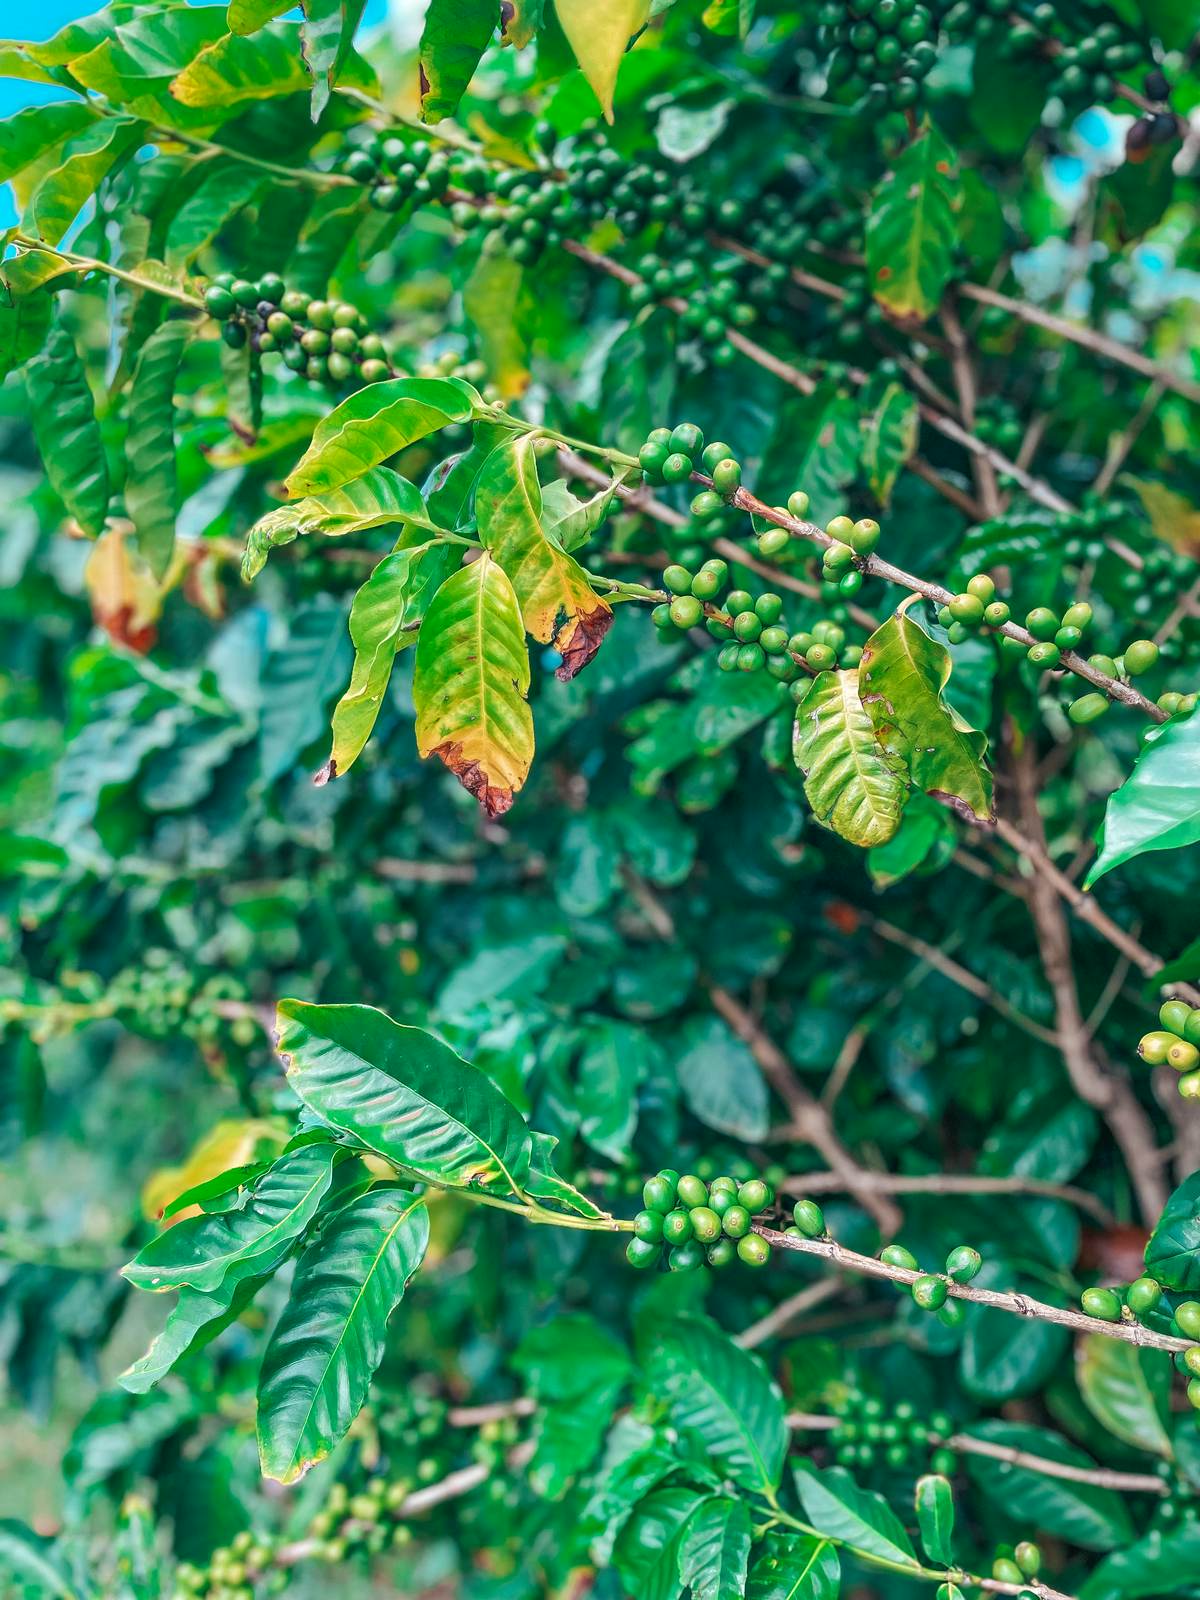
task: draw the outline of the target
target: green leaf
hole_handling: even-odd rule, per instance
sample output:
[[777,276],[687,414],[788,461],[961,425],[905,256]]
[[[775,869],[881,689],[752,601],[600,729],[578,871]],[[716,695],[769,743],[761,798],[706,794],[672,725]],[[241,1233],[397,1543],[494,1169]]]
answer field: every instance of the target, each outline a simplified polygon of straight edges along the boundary
[[721,1497],[705,1500],[692,1515],[681,1538],[679,1552],[679,1575],[690,1588],[693,1600],[738,1600],[745,1593],[751,1540],[750,1515],[744,1501]]
[[957,234],[956,214],[960,200],[955,153],[937,130],[927,124],[916,139],[906,146],[872,198],[866,229],[867,274],[876,300],[894,317],[923,321],[935,311],[953,274]]
[[485,460],[476,486],[475,505],[479,537],[511,579],[526,630],[539,641],[552,644],[564,658],[555,675],[563,682],[575,677],[594,656],[612,623],[612,608],[594,592],[580,564],[547,537],[542,524],[542,499],[532,434],[524,434],[502,442]]
[[445,1186],[503,1188],[519,1193],[532,1156],[529,1131],[517,1112],[488,1078],[430,1033],[397,1023],[376,1008],[359,1005],[316,1005],[285,999],[278,1005],[278,1046],[292,1090],[322,1120],[353,1135],[368,1148],[407,1171]]
[[60,163],[42,177],[33,194],[26,212],[24,225],[26,232],[49,244],[58,245],[85,203],[92,198],[102,181],[119,161],[145,137],[145,123],[114,115],[93,123],[70,138],[62,148]]
[[1112,1433],[1132,1446],[1170,1459],[1173,1452],[1167,1421],[1170,1413],[1171,1367],[1155,1353],[1099,1335],[1086,1335],[1077,1354],[1076,1374],[1079,1390],[1090,1411]]
[[283,1483],[292,1483],[326,1454],[344,1435],[361,1408],[385,1350],[387,1323],[424,1257],[429,1237],[429,1217],[423,1200],[401,1189],[389,1187],[369,1191],[333,1215],[300,1255],[288,1301],[263,1358],[258,1389],[258,1439],[263,1475]]
[[1171,1529],[1154,1528],[1142,1538],[1109,1555],[1095,1567],[1077,1591],[1079,1600],[1160,1600],[1167,1595],[1193,1592],[1200,1579],[1200,1525],[1193,1519]]
[[828,1539],[806,1535],[783,1536],[773,1534],[768,1536],[763,1554],[751,1570],[746,1592],[747,1600],[837,1600],[841,1587],[840,1563],[837,1548]]
[[180,1220],[151,1240],[123,1270],[123,1275],[137,1288],[158,1292],[186,1286],[211,1295],[225,1284],[272,1271],[312,1220],[333,1179],[335,1147],[323,1143],[307,1145],[281,1156],[254,1185],[241,1208],[211,1215],[204,1214]]
[[535,322],[537,306],[528,286],[526,268],[505,250],[483,249],[462,289],[463,312],[476,331],[488,379],[506,400],[523,394],[529,383],[528,351],[530,326]]
[[95,110],[83,100],[70,100],[26,107],[0,123],[0,182],[7,182],[27,167],[41,159],[96,120]]
[[390,468],[377,467],[341,487],[300,499],[267,513],[250,529],[240,571],[244,581],[251,581],[261,572],[271,550],[288,544],[299,537],[317,534],[337,538],[394,523],[432,530],[422,497],[414,485]]
[[0,1519],[0,1573],[6,1573],[16,1580],[18,1591],[27,1585],[38,1592],[55,1596],[60,1600],[76,1600],[77,1591],[73,1581],[61,1561],[54,1540],[40,1536],[33,1529],[14,1519]]
[[1098,855],[1084,882],[1088,889],[1110,870],[1147,852],[1181,848],[1200,841],[1200,720],[1186,716],[1150,730],[1130,774],[1123,785],[1108,797],[1103,823],[1097,836]]
[[98,536],[103,530],[109,499],[109,483],[106,457],[87,378],[71,334],[60,320],[55,321],[41,350],[26,364],[25,376],[34,433],[49,482],[70,513],[88,533]]
[[267,788],[295,766],[305,750],[321,735],[325,724],[325,707],[333,686],[342,679],[348,649],[343,608],[322,595],[290,614],[286,636],[271,651],[262,672],[259,723],[259,782]]
[[739,1039],[721,1018],[710,1016],[688,1018],[677,1040],[676,1071],[683,1098],[693,1114],[708,1127],[746,1141],[765,1139],[769,1126],[769,1099],[766,1082],[749,1046]]
[[590,1022],[577,1069],[575,1104],[580,1117],[579,1134],[593,1150],[619,1164],[631,1155],[631,1144],[637,1125],[637,1085],[648,1073],[652,1048],[643,1031],[625,1023],[600,1018]]
[[944,1566],[951,1566],[954,1561],[953,1546],[954,1508],[951,1484],[944,1476],[930,1473],[922,1476],[917,1481],[915,1491],[915,1507],[922,1546],[930,1560]]
[[561,1315],[524,1337],[513,1362],[524,1375],[540,1405],[534,1425],[534,1453],[527,1472],[537,1493],[547,1498],[560,1499],[571,1484],[595,1459],[631,1370],[627,1350],[590,1317],[580,1314]]
[[793,744],[794,760],[805,776],[804,791],[818,821],[852,844],[865,848],[886,843],[898,830],[907,789],[898,762],[877,740],[874,726],[860,699],[857,670],[823,671],[812,680],[797,707]]
[[[231,32],[204,47],[171,82],[170,94],[183,105],[194,108],[224,108],[255,100],[305,91],[311,81],[301,53],[301,36],[298,24],[272,21],[249,37]],[[374,76],[351,50],[345,80],[353,86],[369,90],[376,87]]]
[[0,381],[23,364],[41,348],[51,325],[53,300],[50,294],[40,291],[18,295],[6,294],[0,297]]
[[846,490],[858,475],[862,443],[859,409],[836,382],[825,380],[808,397],[789,393],[779,408],[756,489],[771,503],[785,500],[797,484],[802,484],[811,501],[810,516],[822,525],[845,509]]
[[317,776],[318,784],[346,773],[366,745],[380,710],[397,654],[417,641],[417,631],[410,625],[420,619],[424,605],[445,576],[447,567],[457,559],[457,548],[443,542],[399,550],[382,560],[356,594],[350,611],[349,630],[355,653],[350,685],[337,704],[332,717],[332,749],[328,761]]
[[584,75],[595,94],[607,121],[613,122],[613,99],[620,63],[630,41],[646,24],[650,11],[649,0],[613,0],[598,9],[591,0],[554,0],[556,16]]
[[953,822],[948,811],[918,791],[911,795],[906,803],[899,830],[890,841],[869,851],[867,867],[874,885],[880,889],[889,888],[920,868],[939,869],[951,858],[958,843]]
[[232,160],[208,165],[200,183],[188,196],[171,219],[166,235],[165,262],[169,269],[180,271],[188,267],[195,258],[242,209],[252,203],[264,187],[265,177],[261,171],[241,161]]
[[1034,1393],[1048,1378],[1069,1343],[1069,1334],[1063,1327],[1040,1321],[1022,1322],[994,1308],[971,1305],[966,1310],[965,1332],[960,1347],[960,1376],[965,1389],[976,1398],[993,1402]]
[[409,445],[450,424],[469,420],[480,399],[469,385],[455,379],[400,378],[370,384],[348,397],[317,425],[309,448],[286,482],[289,495],[322,493],[349,483]]
[[436,754],[493,819],[507,811],[529,773],[534,751],[533,721],[526,699],[530,681],[529,661],[516,597],[505,571],[486,553],[451,576],[436,593],[422,623],[417,646],[413,688],[418,750],[423,757]]
[[144,1393],[156,1385],[186,1355],[204,1346],[238,1318],[262,1286],[269,1273],[240,1279],[230,1278],[211,1292],[202,1292],[185,1286],[180,1289],[178,1302],[172,1309],[162,1331],[155,1337],[146,1353],[120,1374],[119,1381],[124,1389],[134,1393]]
[[983,821],[992,816],[992,779],[983,761],[987,736],[971,728],[942,695],[951,673],[950,654],[904,613],[899,611],[881,625],[866,643],[858,672],[860,697],[884,750],[906,766],[916,786],[960,813]]
[[558,1140],[554,1136],[531,1130],[532,1150],[530,1169],[523,1183],[524,1190],[530,1196],[581,1216],[596,1218],[606,1215],[602,1209],[561,1176],[556,1169],[554,1153]]
[[916,399],[903,385],[889,381],[871,399],[871,406],[862,421],[864,435],[861,466],[880,507],[887,507],[899,473],[916,450],[919,427],[919,414]]
[[431,0],[426,11],[419,49],[419,71],[422,120],[431,124],[453,115],[495,31],[500,12],[493,0]]
[[174,392],[180,360],[195,326],[190,321],[172,320],[162,324],[148,337],[139,354],[130,389],[126,455],[125,504],[134,526],[137,549],[155,577],[161,579],[169,568],[174,550],[177,501]]
[[756,0],[710,0],[701,17],[705,26],[718,35],[746,38],[753,23],[756,11]]
[[614,1565],[627,1593],[641,1600],[677,1600],[682,1593],[678,1569],[678,1552],[683,1531],[701,1496],[696,1489],[679,1485],[670,1485],[655,1490],[637,1504],[618,1536],[614,1552]]
[[793,1469],[796,1488],[807,1519],[818,1532],[843,1542],[851,1548],[900,1565],[918,1567],[919,1563],[902,1524],[882,1495],[860,1488],[844,1468],[835,1467],[820,1471],[801,1461]]
[[1192,1174],[1174,1190],[1155,1225],[1145,1249],[1145,1262],[1148,1273],[1169,1289],[1177,1291],[1200,1290],[1200,1171]]
[[331,91],[338,81],[351,49],[355,32],[362,18],[366,0],[302,0],[305,17],[301,30],[304,57],[314,81],[311,99],[312,122],[318,121],[329,102]]
[[292,8],[292,0],[229,0],[226,16],[227,26],[231,32],[244,35],[253,33]]
[[[1087,1482],[1061,1478],[971,1452],[962,1457],[967,1472],[985,1500],[1000,1509],[1017,1525],[1035,1526],[1046,1533],[1091,1550],[1110,1550],[1123,1546],[1133,1535],[1132,1525],[1123,1499],[1116,1491]],[[1096,1467],[1088,1455],[1047,1428],[986,1418],[962,1429],[973,1438],[1087,1470]]]
[[724,1472],[740,1485],[759,1493],[776,1488],[787,1452],[788,1434],[782,1395],[758,1357],[742,1349],[714,1325],[700,1318],[680,1317],[651,1324],[642,1361],[650,1387],[665,1404],[676,1427],[693,1431]]
[[554,480],[543,488],[542,528],[547,538],[565,550],[572,551],[587,543],[605,520],[614,501],[616,480],[612,487],[600,490],[586,501],[580,501],[563,480]]

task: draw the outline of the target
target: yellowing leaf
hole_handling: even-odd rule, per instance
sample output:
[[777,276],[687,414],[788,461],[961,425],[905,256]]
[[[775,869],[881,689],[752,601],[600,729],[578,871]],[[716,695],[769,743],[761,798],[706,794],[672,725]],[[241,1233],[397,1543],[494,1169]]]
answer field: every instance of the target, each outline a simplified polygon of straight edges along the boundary
[[[231,1169],[248,1165],[261,1154],[264,1144],[278,1150],[284,1141],[280,1127],[264,1119],[230,1119],[219,1122],[201,1138],[181,1165],[157,1169],[144,1184],[141,1196],[142,1209],[147,1218],[157,1219],[179,1195]],[[191,1213],[182,1210],[178,1215],[179,1219]]]
[[85,569],[85,582],[95,619],[114,641],[138,653],[146,653],[154,643],[162,602],[162,590],[147,564],[135,551],[124,528],[111,528],[98,537]]
[[607,121],[613,122],[613,96],[620,64],[631,38],[645,26],[649,15],[649,0],[610,0],[598,5],[595,0],[555,0],[555,8],[560,24],[583,73],[596,95]]
[[885,753],[859,697],[858,672],[851,670],[821,672],[813,679],[797,708],[794,738],[795,761],[805,775],[805,793],[818,820],[852,844],[865,848],[885,843],[896,834],[906,793],[899,763]]
[[1200,557],[1200,512],[1186,497],[1176,493],[1160,483],[1123,474],[1121,481],[1130,485],[1138,495],[1149,518],[1155,535],[1173,548],[1191,557]]
[[422,756],[437,755],[492,818],[508,810],[529,773],[534,751],[533,722],[526,698],[530,681],[529,663],[516,595],[502,567],[487,553],[451,576],[435,595],[419,631],[413,686],[418,748]]

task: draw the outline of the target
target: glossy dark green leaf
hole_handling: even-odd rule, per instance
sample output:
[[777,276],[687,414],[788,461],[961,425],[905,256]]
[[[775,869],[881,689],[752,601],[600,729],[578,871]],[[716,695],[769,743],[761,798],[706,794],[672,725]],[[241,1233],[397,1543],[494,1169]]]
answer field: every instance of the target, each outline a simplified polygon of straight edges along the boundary
[[933,871],[945,865],[952,857],[958,842],[953,821],[948,810],[918,791],[911,794],[906,802],[899,829],[888,842],[869,850],[866,867],[877,888],[887,889],[920,869]]
[[1089,1574],[1077,1591],[1079,1600],[1160,1600],[1163,1595],[1186,1592],[1200,1582],[1200,1527],[1195,1520],[1188,1520],[1173,1528],[1155,1529],[1129,1545],[1108,1555]]
[[1048,1377],[1070,1341],[1067,1330],[1054,1324],[1030,1320],[1028,1324],[995,1309],[972,1305],[967,1307],[965,1329],[960,1349],[959,1371],[965,1389],[976,1398],[993,1402],[1033,1393]]
[[866,644],[858,673],[860,697],[883,748],[906,767],[915,784],[929,795],[978,820],[989,820],[992,808],[992,778],[984,762],[986,735],[971,728],[943,695],[951,674],[951,655],[903,612],[897,612],[877,629]]
[[1178,1291],[1200,1290],[1200,1172],[1192,1174],[1174,1190],[1152,1232],[1145,1251],[1145,1262],[1148,1272],[1167,1288]]
[[172,270],[186,269],[195,258],[242,209],[252,203],[264,187],[264,174],[258,169],[243,162],[231,161],[210,163],[197,187],[189,194],[171,220],[166,236],[165,263]]
[[445,1186],[503,1188],[519,1193],[532,1156],[529,1130],[513,1107],[487,1078],[434,1036],[418,1028],[400,1025],[375,1008],[358,1005],[315,1005],[284,999],[278,1006],[278,1045],[292,1089],[319,1118],[353,1135],[367,1147],[402,1168]]
[[589,1027],[576,1069],[575,1103],[580,1117],[580,1134],[593,1150],[619,1164],[629,1156],[637,1122],[637,1086],[646,1074],[652,1047],[642,1031],[624,1023],[597,1019]]
[[915,1490],[915,1506],[921,1543],[927,1557],[936,1564],[948,1567],[953,1565],[954,1502],[951,1485],[947,1477],[931,1473],[918,1478]]
[[841,1586],[840,1562],[837,1548],[830,1540],[810,1535],[780,1535],[774,1532],[765,1541],[761,1553],[751,1568],[746,1592],[747,1600],[837,1600]]
[[177,501],[174,393],[179,364],[194,327],[191,322],[173,319],[160,325],[141,348],[130,389],[126,459],[125,504],[134,526],[137,549],[154,575],[161,579],[169,568],[174,550]]
[[848,1546],[902,1566],[919,1567],[919,1563],[903,1525],[881,1494],[860,1487],[844,1468],[834,1467],[819,1471],[809,1463],[801,1462],[793,1467],[796,1489],[807,1519],[818,1532],[843,1542]]
[[31,293],[15,295],[0,294],[0,380],[19,368],[40,349],[51,327],[53,302],[49,293],[35,290]]
[[[1059,1478],[971,1452],[963,1457],[964,1466],[977,1489],[1019,1525],[1033,1526],[1089,1550],[1111,1550],[1124,1545],[1133,1533],[1126,1503],[1116,1491],[1089,1482]],[[963,1431],[987,1442],[1087,1470],[1096,1465],[1084,1452],[1047,1428],[997,1419],[986,1419],[968,1425]]]
[[1099,1335],[1086,1335],[1081,1342],[1076,1361],[1076,1375],[1079,1391],[1092,1414],[1111,1432],[1130,1446],[1169,1458],[1173,1452],[1168,1428],[1172,1376],[1170,1364],[1157,1353]]
[[119,1380],[123,1388],[134,1393],[143,1393],[155,1386],[185,1356],[207,1344],[241,1315],[266,1280],[267,1274],[238,1279],[231,1275],[212,1292],[204,1292],[184,1286],[180,1289],[178,1302],[169,1314],[164,1328],[154,1339],[146,1353],[120,1374]]
[[916,449],[919,426],[917,402],[910,392],[899,383],[889,382],[879,386],[870,397],[870,407],[863,415],[863,465],[869,485],[881,507],[887,507],[899,474]]
[[617,1538],[614,1554],[614,1565],[628,1593],[642,1600],[678,1600],[683,1592],[678,1570],[679,1548],[684,1529],[701,1496],[700,1491],[680,1485],[670,1485],[654,1490],[636,1505]]
[[330,1452],[359,1412],[384,1353],[388,1321],[424,1256],[429,1236],[429,1218],[423,1200],[400,1188],[373,1189],[330,1216],[300,1256],[287,1304],[264,1355],[258,1390],[258,1438],[263,1473],[280,1482],[291,1483]]
[[313,1144],[282,1155],[250,1190],[243,1207],[215,1215],[201,1215],[180,1220],[151,1240],[123,1270],[124,1276],[138,1288],[156,1291],[186,1287],[211,1295],[227,1283],[261,1275],[276,1266],[312,1220],[332,1181],[335,1148],[327,1144]]
[[738,1600],[745,1593],[751,1541],[750,1514],[744,1501],[721,1497],[706,1500],[696,1509],[686,1526],[680,1541],[679,1556],[679,1575],[689,1587],[694,1600]]
[[593,1218],[605,1215],[600,1207],[560,1175],[556,1168],[554,1151],[558,1141],[555,1137],[531,1130],[532,1153],[529,1171],[523,1183],[523,1188],[529,1196],[558,1209]]
[[25,377],[35,435],[49,481],[65,506],[87,532],[98,536],[103,529],[109,501],[109,478],[104,446],[95,416],[92,393],[72,335],[62,321],[55,321],[40,351],[26,364]]
[[1182,848],[1200,841],[1200,724],[1195,717],[1186,717],[1152,729],[1123,785],[1109,796],[1102,826],[1097,836],[1098,854],[1087,875],[1085,887],[1090,887],[1109,871],[1147,852]]
[[456,379],[397,378],[367,385],[342,402],[317,425],[310,447],[285,484],[291,496],[322,494],[352,481],[409,445],[453,422],[465,422],[481,400],[470,386]]
[[712,1324],[699,1318],[679,1317],[649,1328],[642,1360],[650,1388],[665,1403],[676,1426],[693,1430],[722,1470],[743,1487],[762,1493],[778,1485],[786,1454],[788,1436],[782,1395],[758,1357],[740,1348]]

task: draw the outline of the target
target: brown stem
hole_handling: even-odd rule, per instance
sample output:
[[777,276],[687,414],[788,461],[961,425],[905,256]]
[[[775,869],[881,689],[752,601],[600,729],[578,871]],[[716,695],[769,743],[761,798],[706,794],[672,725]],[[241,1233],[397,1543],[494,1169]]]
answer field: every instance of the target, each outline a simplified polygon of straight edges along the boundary
[[839,1277],[831,1275],[806,1286],[782,1301],[771,1310],[736,1336],[734,1343],[751,1350],[791,1325],[808,1310],[834,1296],[842,1289],[842,1282]]
[[[1096,1196],[1081,1188],[1015,1175],[995,1176],[941,1173],[914,1175],[891,1174],[869,1171],[859,1181],[884,1193],[897,1194],[959,1195],[994,1194],[1017,1196],[1035,1196],[1062,1200],[1093,1216],[1104,1227],[1114,1227],[1117,1218]],[[802,1196],[842,1192],[843,1180],[834,1171],[790,1175],[782,1186],[785,1192]]]
[[[974,435],[976,422],[977,383],[969,345],[955,306],[953,293],[947,293],[940,308],[940,320],[949,340],[951,370],[965,429]],[[994,518],[1000,514],[1002,506],[994,467],[985,454],[973,453],[972,464],[977,494],[987,517]]]

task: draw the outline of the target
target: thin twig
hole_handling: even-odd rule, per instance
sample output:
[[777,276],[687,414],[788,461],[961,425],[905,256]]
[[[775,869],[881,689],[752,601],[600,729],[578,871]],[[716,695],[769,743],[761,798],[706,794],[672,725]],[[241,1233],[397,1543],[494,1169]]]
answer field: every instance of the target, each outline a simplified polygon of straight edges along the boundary
[[832,1274],[806,1286],[777,1304],[773,1309],[737,1335],[734,1342],[744,1348],[753,1349],[796,1322],[805,1312],[835,1296],[842,1289],[842,1279]]
[[[1015,1175],[994,1176],[944,1173],[908,1175],[867,1171],[859,1182],[889,1194],[925,1194],[938,1196],[984,1194],[1039,1197],[1062,1200],[1091,1215],[1104,1227],[1115,1226],[1116,1218],[1098,1197],[1081,1188]],[[844,1191],[844,1180],[834,1171],[793,1174],[780,1186],[785,1192],[805,1197]]]

